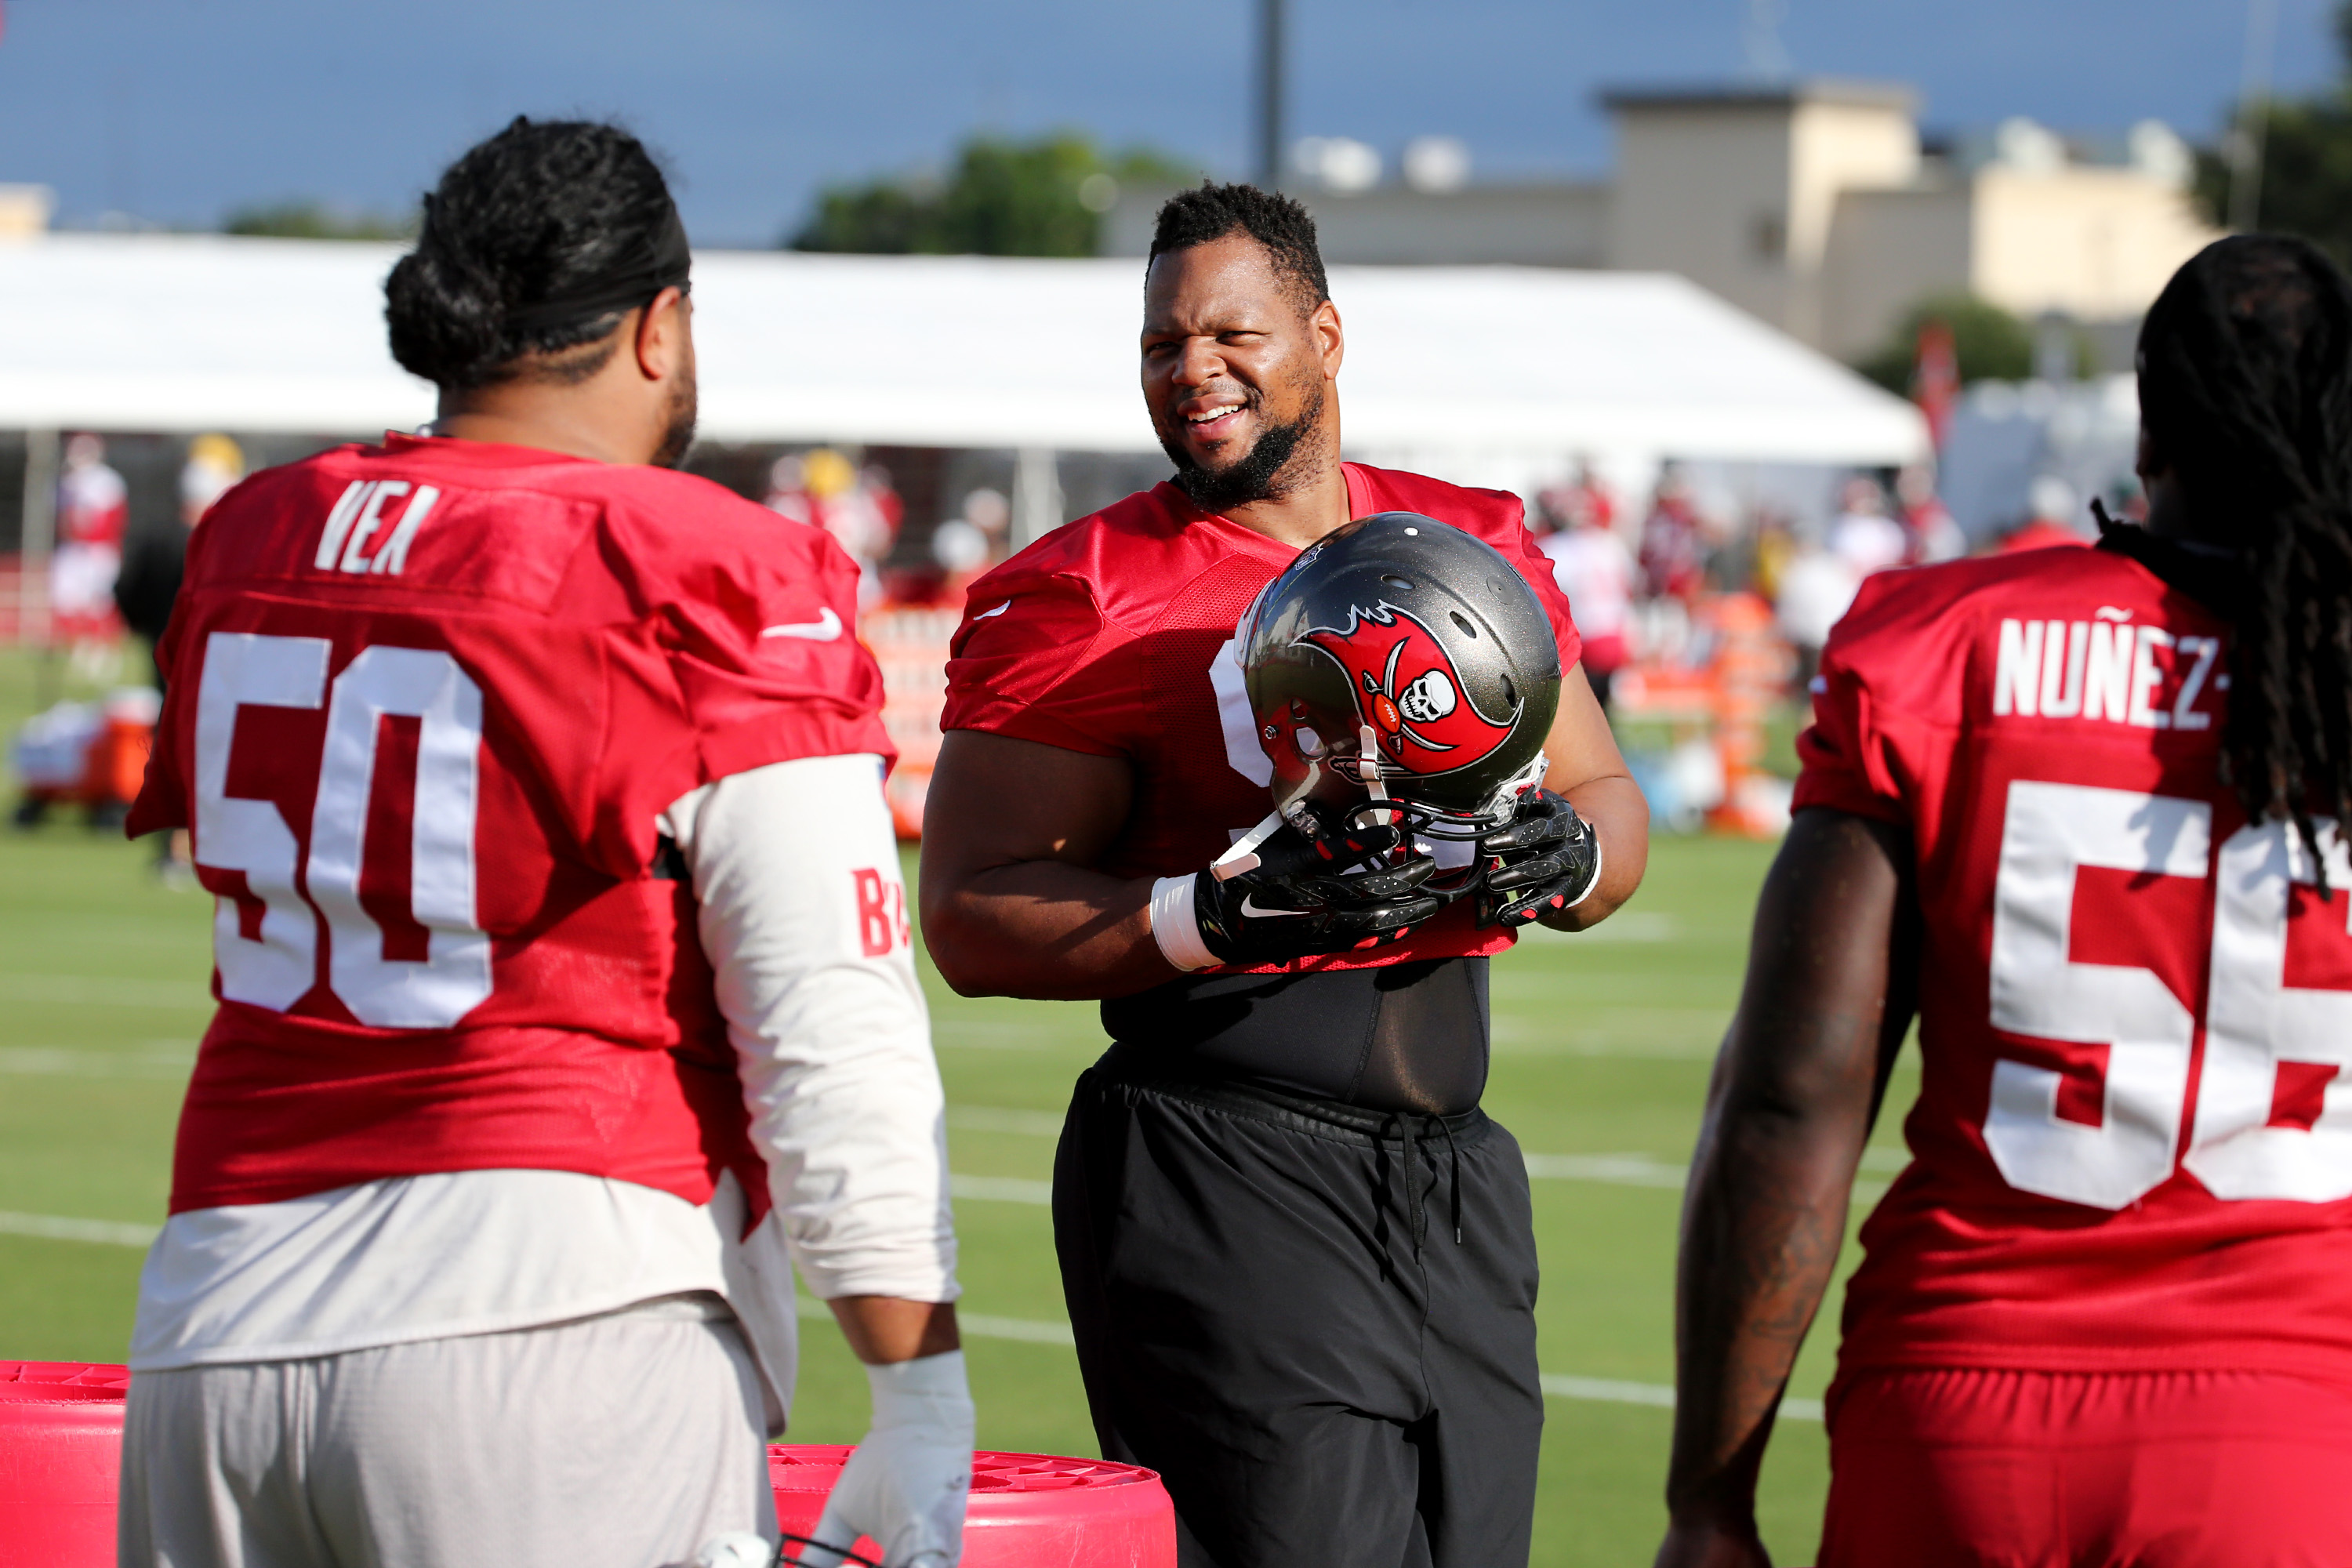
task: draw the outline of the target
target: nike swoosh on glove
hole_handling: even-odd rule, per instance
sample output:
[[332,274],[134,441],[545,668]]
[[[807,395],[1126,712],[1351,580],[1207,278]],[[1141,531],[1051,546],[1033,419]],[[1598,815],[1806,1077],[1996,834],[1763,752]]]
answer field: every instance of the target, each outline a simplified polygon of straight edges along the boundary
[[1601,847],[1596,833],[1564,797],[1546,788],[1522,795],[1510,824],[1477,839],[1477,854],[1484,869],[1479,880],[1478,926],[1518,927],[1548,913],[1579,905],[1597,885],[1601,867]]
[[878,1544],[885,1568],[954,1568],[960,1559],[972,1462],[974,1413],[961,1351],[867,1368],[873,1400],[873,1426],[845,1465],[813,1534],[815,1543],[802,1550],[801,1560],[811,1568],[837,1568],[861,1534]]
[[1193,910],[1204,945],[1223,963],[1255,965],[1349,950],[1372,942],[1396,941],[1444,908],[1449,900],[1423,889],[1437,869],[1434,859],[1407,851],[1402,834],[1393,826],[1355,828],[1335,824],[1313,839],[1287,823],[1258,846],[1256,868],[1221,881],[1208,872],[1193,879]]

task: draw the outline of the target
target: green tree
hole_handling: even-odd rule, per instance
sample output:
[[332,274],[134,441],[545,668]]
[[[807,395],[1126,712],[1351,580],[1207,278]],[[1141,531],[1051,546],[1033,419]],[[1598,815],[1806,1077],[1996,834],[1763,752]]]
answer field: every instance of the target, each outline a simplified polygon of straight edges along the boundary
[[415,218],[395,219],[371,213],[352,213],[315,201],[297,200],[274,204],[245,206],[231,212],[222,225],[222,232],[233,235],[331,240],[383,241],[412,237],[417,230]]
[[788,242],[789,247],[807,251],[1077,257],[1097,254],[1101,220],[1122,185],[1185,184],[1195,175],[1185,164],[1145,147],[1106,155],[1084,134],[1063,131],[1024,142],[982,134],[967,139],[945,179],[898,176],[829,186],[821,193],[810,216]]
[[1913,306],[1880,347],[1854,366],[1861,374],[1897,395],[1909,394],[1920,331],[1928,321],[1939,320],[1951,331],[1959,376],[1963,384],[1979,380],[2023,380],[2033,373],[2034,346],[2032,333],[2023,321],[1997,305],[1965,292],[1930,296]]
[[[2232,116],[2232,141],[2260,123],[2263,157],[2253,225],[2259,229],[2304,235],[2332,253],[2339,262],[2352,265],[2352,0],[2340,0],[2334,17],[2340,71],[2338,83],[2309,97],[2238,105]],[[2231,222],[2235,162],[2221,149],[2202,149],[2198,157],[2196,193],[2208,218],[2220,226]]]

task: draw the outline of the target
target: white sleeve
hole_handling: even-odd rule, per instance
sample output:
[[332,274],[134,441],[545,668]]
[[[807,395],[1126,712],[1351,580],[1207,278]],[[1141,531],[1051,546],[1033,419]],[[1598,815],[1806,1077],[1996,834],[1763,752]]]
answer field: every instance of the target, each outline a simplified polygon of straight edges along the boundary
[[912,953],[895,835],[880,787],[880,759],[865,754],[797,759],[730,776],[682,796],[660,819],[690,868],[699,908],[699,929],[739,1063],[756,1142],[795,1265],[819,1299],[873,1294],[934,1302],[956,1299],[956,1244],[949,1199],[943,1097]]

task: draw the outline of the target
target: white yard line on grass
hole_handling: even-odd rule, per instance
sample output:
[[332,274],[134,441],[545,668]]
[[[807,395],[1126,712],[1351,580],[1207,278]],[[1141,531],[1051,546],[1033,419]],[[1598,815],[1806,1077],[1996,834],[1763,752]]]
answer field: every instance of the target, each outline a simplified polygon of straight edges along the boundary
[[[1539,1381],[1547,1396],[1580,1400],[1638,1405],[1670,1409],[1676,1404],[1675,1389],[1670,1385],[1570,1376],[1545,1373]],[[1791,1397],[1782,1400],[1779,1415],[1790,1420],[1815,1422],[1823,1419],[1823,1405],[1819,1399]]]
[[971,1131],[1059,1138],[1065,1118],[1060,1112],[981,1106],[950,1106],[946,1111],[949,1127]]
[[1681,1190],[1686,1183],[1687,1166],[1662,1162],[1645,1154],[1631,1153],[1581,1155],[1528,1153],[1524,1157],[1530,1178],[1577,1180],[1615,1184]]
[[1052,1203],[1052,1186],[1050,1182],[1018,1178],[975,1176],[950,1174],[950,1188],[952,1196],[962,1199],[1007,1202],[1045,1206]]
[[110,1078],[130,1077],[185,1079],[195,1061],[192,1051],[123,1051],[105,1049],[72,1049],[51,1047],[0,1047],[0,1074]]
[[[1685,1186],[1688,1166],[1638,1153],[1570,1155],[1530,1153],[1524,1156],[1530,1178],[1573,1180],[1680,1191]],[[1909,1157],[1900,1150],[1865,1150],[1861,1163],[1863,1170],[1882,1172],[1901,1171]],[[1855,1198],[1874,1198],[1886,1191],[1886,1182],[1860,1178],[1852,1188]]]
[[153,1242],[161,1227],[151,1225],[0,1212],[0,1233],[47,1239],[129,1247],[144,1248]]

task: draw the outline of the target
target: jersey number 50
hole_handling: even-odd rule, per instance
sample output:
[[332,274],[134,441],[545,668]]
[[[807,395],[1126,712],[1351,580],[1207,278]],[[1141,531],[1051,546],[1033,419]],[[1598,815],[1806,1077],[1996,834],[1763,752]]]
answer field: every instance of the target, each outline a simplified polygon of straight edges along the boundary
[[[1995,1062],[1985,1139],[2003,1178],[2023,1191],[2110,1210],[2128,1205],[2170,1176],[2189,1089],[2196,1018],[2160,977],[2146,968],[2069,960],[2078,867],[2203,879],[2211,865],[2210,807],[2200,801],[2111,789],[2020,781],[2010,786],[1995,895],[1990,1002],[1994,1027],[2021,1035],[2107,1047],[2103,1115],[2096,1126],[2058,1116],[2059,1073],[2007,1058]],[[2316,879],[2299,838],[2283,823],[2244,826],[2220,847],[2202,1068],[2183,1166],[2219,1198],[2328,1201],[2352,1196],[2352,1105],[2337,1070],[2352,1062],[2352,991],[2291,987],[2284,981],[2291,887]],[[2323,1086],[2319,1114],[2307,1124],[2273,1114],[2283,1073]],[[2352,863],[2332,821],[2319,829],[2332,888],[2352,886]]]
[[[220,898],[214,930],[223,998],[282,1012],[312,989],[321,925],[331,933],[328,984],[361,1023],[378,1027],[450,1027],[491,994],[489,938],[477,926],[474,848],[483,710],[480,689],[446,651],[389,647],[366,647],[327,686],[331,644],[325,639],[215,631],[207,640],[195,723],[194,856],[201,866],[244,874],[247,888],[263,908],[257,936],[246,936],[239,900]],[[386,958],[383,930],[362,906],[359,888],[381,721],[390,715],[420,720],[409,879],[413,919],[429,933],[425,960]],[[328,716],[301,891],[297,887],[298,842],[276,803],[228,795],[229,762],[239,710],[248,705],[317,710],[324,700]]]

